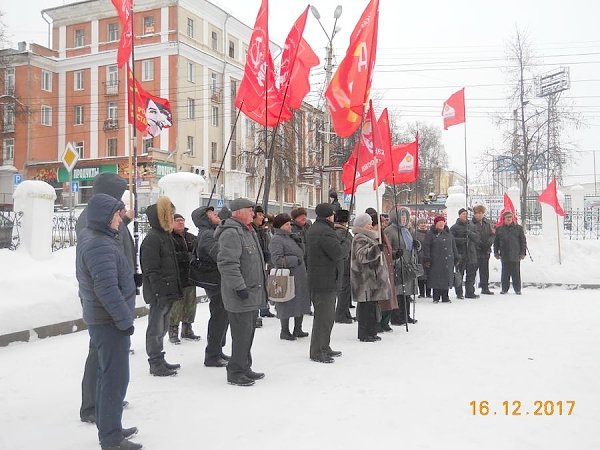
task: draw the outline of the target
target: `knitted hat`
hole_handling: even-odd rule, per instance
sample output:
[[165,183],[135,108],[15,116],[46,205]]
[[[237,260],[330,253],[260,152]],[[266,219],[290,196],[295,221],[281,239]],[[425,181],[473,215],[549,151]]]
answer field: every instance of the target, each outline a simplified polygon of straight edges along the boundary
[[290,216],[286,213],[281,213],[274,217],[273,222],[273,227],[275,228],[279,228],[292,220]]
[[511,216],[514,214],[510,211],[505,211],[502,215],[504,217]]
[[326,218],[331,216],[334,214],[333,207],[328,203],[322,203],[318,205],[317,205],[315,209],[315,212],[318,218]]
[[259,213],[259,212],[264,214],[264,210],[262,206],[258,205],[254,206],[254,212],[255,214]]
[[443,215],[439,215],[435,217],[434,221],[434,225],[441,221],[446,222],[446,220],[444,216]]
[[174,213],[174,219],[182,219],[186,220],[185,219],[181,214],[176,213],[175,215]]
[[468,211],[464,208],[460,208],[462,209],[459,209],[458,213],[459,217],[463,212],[467,212]]

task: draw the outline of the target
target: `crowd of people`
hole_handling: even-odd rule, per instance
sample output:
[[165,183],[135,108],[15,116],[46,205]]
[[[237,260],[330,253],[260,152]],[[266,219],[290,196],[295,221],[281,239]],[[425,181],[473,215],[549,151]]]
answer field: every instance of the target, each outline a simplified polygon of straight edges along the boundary
[[[482,295],[493,295],[489,287],[489,259],[493,248],[494,256],[502,261],[501,294],[507,294],[511,279],[515,293],[521,295],[520,262],[526,255],[526,242],[522,227],[514,221],[510,212],[504,213],[502,225],[496,229],[485,216],[485,207],[477,205],[469,221],[467,209],[461,209],[455,224],[450,229],[443,214],[435,217],[431,225],[424,219],[412,220],[409,208],[396,206],[386,216],[371,208],[356,215],[350,227],[350,212],[341,208],[335,194],[315,208],[316,220],[311,222],[305,207],[270,217],[249,199],[237,198],[217,214],[213,206],[197,208],[191,215],[199,234],[189,234],[183,218],[165,195],[146,209],[150,229],[140,246],[139,258],[142,276],[136,274],[136,254],[127,226],[133,215],[120,200],[127,183],[115,174],[99,174],[95,181],[91,200],[77,222],[78,239],[76,269],[84,320],[89,327],[90,343],[82,384],[81,421],[96,423],[101,449],[140,449],[142,445],[127,440],[137,432],[137,428],[123,428],[121,420],[129,377],[130,336],[134,333],[134,312],[136,289],[142,288],[143,297],[149,308],[146,344],[150,374],[158,377],[175,376],[181,365],[165,361],[164,337],[168,334],[171,344],[179,344],[182,339],[196,341],[201,338],[192,330],[196,312],[196,282],[189,277],[192,262],[201,268],[202,285],[210,302],[204,366],[225,368],[227,383],[238,386],[251,386],[266,375],[253,370],[252,345],[261,318],[277,317],[281,325],[280,340],[292,341],[310,336],[309,357],[314,362],[330,364],[343,353],[330,347],[333,324],[357,324],[357,339],[367,343],[380,341],[382,333],[393,331],[392,327],[418,323],[410,311],[415,298],[432,298],[433,302],[450,303],[449,292],[454,287],[456,298],[476,299],[475,282],[478,271]],[[275,303],[275,315],[270,311],[267,286],[270,269],[287,269],[293,278],[294,294],[288,301]],[[305,315],[313,315],[311,334],[302,328]],[[231,336],[231,356],[223,353],[228,328]]]

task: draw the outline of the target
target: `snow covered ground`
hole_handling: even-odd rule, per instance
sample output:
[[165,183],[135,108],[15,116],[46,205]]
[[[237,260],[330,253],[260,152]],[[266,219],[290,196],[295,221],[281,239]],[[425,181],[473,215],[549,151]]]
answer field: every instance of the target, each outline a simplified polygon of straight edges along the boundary
[[[328,366],[308,360],[308,339],[291,342],[279,340],[277,319],[264,319],[265,326],[257,331],[253,349],[254,369],[266,372],[266,378],[248,389],[226,385],[224,370],[202,366],[208,306],[200,303],[195,330],[204,336],[200,342],[185,342],[177,347],[166,342],[167,360],[183,364],[178,376],[165,379],[150,377],[143,347],[147,318],[137,319],[131,361],[131,381],[127,397],[131,404],[124,414],[124,426],[138,426],[141,432],[135,439],[149,449],[231,449],[240,448],[270,450],[349,449],[383,448],[468,450],[473,449],[566,449],[589,450],[600,448],[600,436],[596,430],[600,409],[600,362],[598,355],[600,304],[597,291],[525,288],[522,295],[486,296],[476,300],[455,300],[450,304],[435,304],[420,298],[416,313],[419,323],[406,332],[397,326],[378,343],[360,343],[356,338],[356,325],[335,325],[331,347],[342,350],[344,355]],[[87,332],[83,332],[0,348],[0,450],[90,450],[98,448],[95,426],[79,422],[80,381],[88,343]],[[521,416],[505,416],[502,401],[521,401]],[[537,401],[554,401],[554,415],[534,415]],[[489,401],[490,413],[486,416],[472,415],[471,401]],[[568,401],[576,402],[572,414],[568,415]],[[558,401],[563,401],[563,414],[558,414]],[[310,331],[311,317],[307,317],[306,328]]]

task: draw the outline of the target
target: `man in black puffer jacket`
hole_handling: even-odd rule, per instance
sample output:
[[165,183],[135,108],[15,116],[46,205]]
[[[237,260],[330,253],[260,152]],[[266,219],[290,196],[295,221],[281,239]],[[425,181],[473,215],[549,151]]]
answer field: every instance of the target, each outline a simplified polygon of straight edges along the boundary
[[[475,299],[480,297],[476,295],[474,286],[478,264],[477,249],[480,243],[479,234],[475,225],[469,222],[468,217],[468,211],[464,208],[459,209],[459,217],[456,222],[450,229],[455,241],[460,260],[457,267],[457,271],[461,274],[461,281],[466,271],[465,292],[465,297],[469,299]],[[463,285],[455,285],[455,293],[459,299],[463,299]]]
[[214,288],[204,288],[210,301],[209,306],[210,315],[208,326],[204,365],[208,367],[225,367],[230,357],[223,354],[222,349],[225,343],[225,338],[229,324],[227,312],[224,307],[220,287],[220,275],[217,265],[217,259],[219,247],[218,241],[214,237],[214,231],[221,221],[213,206],[196,208],[192,213],[192,219],[198,230],[197,242],[195,251],[197,258],[201,261],[207,272],[212,273],[216,282]]
[[139,449],[143,446],[124,440],[138,430],[134,428],[123,430],[121,420],[124,400],[129,380],[129,360],[130,338],[134,331],[134,315],[136,288],[133,276],[133,268],[118,239],[118,233],[124,203],[106,194],[96,194],[89,200],[87,216],[87,227],[81,231],[76,251],[76,272],[83,309],[83,320],[87,324],[92,344],[97,353],[98,366],[96,416],[98,435],[102,449],[114,449],[118,448]]
[[506,294],[510,286],[510,281],[512,277],[513,289],[517,295],[521,295],[520,261],[526,257],[527,245],[523,227],[514,222],[512,212],[507,211],[503,213],[504,224],[496,229],[494,245],[494,255],[496,259],[500,259],[502,267],[501,272],[501,294]]
[[146,349],[150,366],[150,373],[155,376],[169,376],[177,374],[176,370],[180,368],[180,364],[170,364],[165,361],[163,346],[163,341],[169,327],[169,315],[173,302],[183,297],[183,293],[179,273],[174,245],[171,235],[173,227],[175,208],[168,197],[163,196],[158,199],[156,204],[149,205],[146,212],[151,228],[141,244],[140,253],[140,260],[143,276],[143,292],[144,300],[150,307],[146,337]]

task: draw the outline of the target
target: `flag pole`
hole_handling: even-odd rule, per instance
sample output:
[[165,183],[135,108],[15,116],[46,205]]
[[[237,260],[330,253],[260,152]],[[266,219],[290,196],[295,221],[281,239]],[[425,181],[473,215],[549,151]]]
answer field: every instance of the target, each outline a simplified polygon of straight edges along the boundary
[[468,163],[467,140],[467,131],[466,110],[465,97],[463,92],[463,100],[464,122],[464,147],[465,169],[465,208],[468,212],[469,197],[468,178]]
[[558,252],[559,260],[559,264],[562,264],[561,257],[561,252],[560,233],[559,220],[559,216],[555,211],[556,216],[557,234]]

